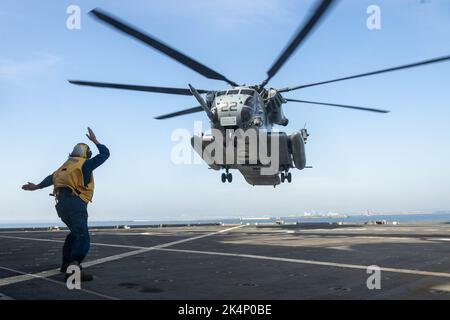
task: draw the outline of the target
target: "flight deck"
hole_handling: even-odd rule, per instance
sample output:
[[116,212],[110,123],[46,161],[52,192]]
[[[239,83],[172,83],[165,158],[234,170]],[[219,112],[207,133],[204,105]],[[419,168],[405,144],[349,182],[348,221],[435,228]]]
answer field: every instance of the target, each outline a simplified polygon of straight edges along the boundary
[[[138,227],[129,229],[101,228],[91,229],[91,250],[83,266],[86,271],[94,275],[94,281],[82,283],[81,290],[69,290],[59,270],[63,240],[67,234],[67,230],[0,230],[0,299],[149,299],[153,300],[192,299],[260,299],[264,300],[295,299],[450,299],[450,223],[416,223],[389,225],[348,224],[348,225],[306,223],[289,225],[264,224],[256,225],[198,225],[194,226]],[[369,289],[366,282],[371,275],[366,269],[370,266],[380,266],[380,289]]]

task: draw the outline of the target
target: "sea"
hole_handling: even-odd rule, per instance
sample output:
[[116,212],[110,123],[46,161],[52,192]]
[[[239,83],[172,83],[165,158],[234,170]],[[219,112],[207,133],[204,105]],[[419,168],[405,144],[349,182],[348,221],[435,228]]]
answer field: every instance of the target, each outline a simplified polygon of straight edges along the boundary
[[[142,226],[173,225],[219,224],[248,224],[273,223],[281,221],[285,223],[364,223],[374,221],[385,221],[388,223],[398,222],[396,223],[432,222],[446,222],[450,223],[450,212],[446,213],[414,214],[388,214],[384,215],[378,214],[369,215],[327,216],[300,216],[278,217],[259,217],[237,218],[211,219],[185,220],[126,220],[97,221],[93,220],[88,222],[90,227]],[[64,223],[56,221],[30,222],[0,222],[0,229],[23,228],[33,228],[64,227]]]

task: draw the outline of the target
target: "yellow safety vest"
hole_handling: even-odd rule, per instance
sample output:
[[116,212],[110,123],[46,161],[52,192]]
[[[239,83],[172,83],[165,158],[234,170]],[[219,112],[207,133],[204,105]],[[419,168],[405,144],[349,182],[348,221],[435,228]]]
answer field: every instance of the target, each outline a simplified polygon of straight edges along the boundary
[[84,181],[84,177],[82,169],[83,165],[86,161],[86,159],[79,157],[70,157],[58,170],[53,173],[53,180],[54,190],[53,194],[57,197],[59,192],[59,189],[65,187],[70,188],[74,194],[81,198],[85,203],[92,202],[94,190],[94,178],[92,173],[91,178],[87,186],[85,186]]

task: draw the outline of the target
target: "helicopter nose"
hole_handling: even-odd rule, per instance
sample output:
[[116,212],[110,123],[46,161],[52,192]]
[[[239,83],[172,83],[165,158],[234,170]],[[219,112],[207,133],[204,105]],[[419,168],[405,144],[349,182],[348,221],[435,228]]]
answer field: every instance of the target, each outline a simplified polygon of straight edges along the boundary
[[252,116],[252,112],[251,108],[245,107],[243,107],[240,114],[240,118],[242,123],[246,123],[250,120]]

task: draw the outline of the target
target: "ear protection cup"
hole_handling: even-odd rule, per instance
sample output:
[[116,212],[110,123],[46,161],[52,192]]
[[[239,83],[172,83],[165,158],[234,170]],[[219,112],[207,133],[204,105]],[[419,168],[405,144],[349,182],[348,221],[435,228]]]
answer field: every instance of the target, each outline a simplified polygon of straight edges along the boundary
[[91,151],[89,146],[86,145],[86,157],[84,158],[89,159],[92,157],[92,151]]
[[90,159],[92,155],[92,153],[88,145],[84,143],[78,143],[74,148],[71,154],[72,157],[79,157],[87,159]]

